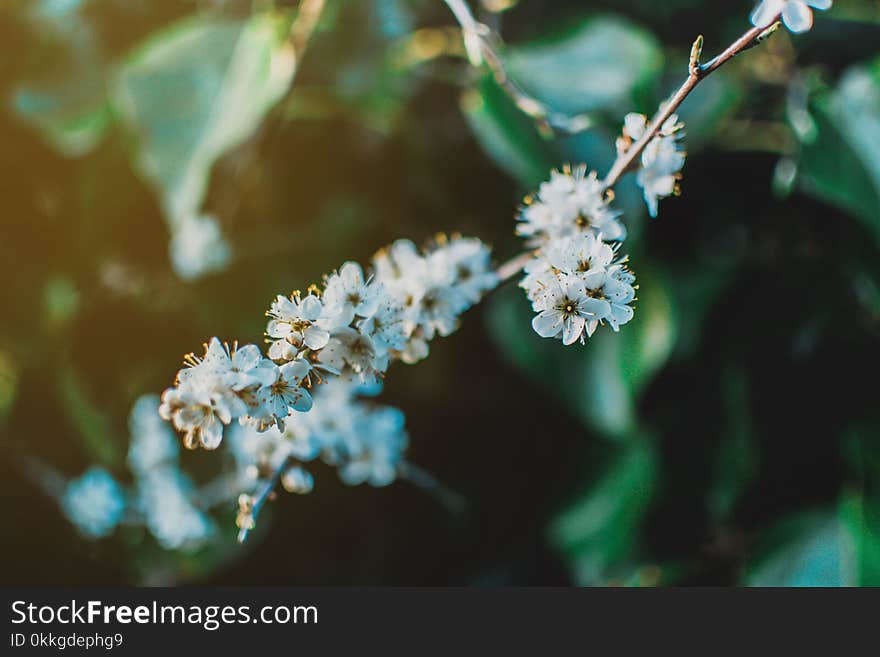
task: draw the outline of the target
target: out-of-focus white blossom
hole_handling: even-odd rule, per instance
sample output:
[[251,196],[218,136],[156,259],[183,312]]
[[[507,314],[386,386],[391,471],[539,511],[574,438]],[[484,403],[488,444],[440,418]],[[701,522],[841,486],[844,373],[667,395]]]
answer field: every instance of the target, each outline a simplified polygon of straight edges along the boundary
[[550,181],[542,183],[537,194],[526,199],[526,204],[520,215],[517,233],[526,238],[531,245],[540,246],[552,240],[571,238],[587,233],[602,234],[607,241],[622,241],[626,236],[626,229],[619,219],[622,214],[611,206],[611,201],[595,171],[587,173],[587,167],[582,165],[572,169],[567,167],[562,171],[552,171]]
[[137,480],[137,508],[144,517],[146,526],[150,532],[165,549],[184,549],[197,547],[209,539],[215,531],[215,527],[210,518],[192,502],[197,498],[197,492],[191,482],[175,465],[153,469]]
[[231,251],[215,218],[207,215],[193,216],[186,217],[176,225],[173,232],[170,247],[171,262],[176,273],[184,280],[193,280],[213,272],[221,271],[227,267],[231,257]]
[[125,498],[123,489],[105,469],[93,466],[78,478],[70,481],[63,493],[61,500],[62,509],[67,517],[84,535],[94,538],[101,538],[109,535],[121,521],[125,510]]
[[239,487],[250,494],[260,482],[270,479],[277,471],[282,471],[282,484],[288,491],[300,493],[310,492],[315,484],[305,465],[317,458],[338,469],[342,480],[352,485],[368,482],[377,486],[387,485],[396,479],[408,440],[404,427],[404,416],[398,409],[374,404],[361,400],[365,387],[352,379],[336,378],[315,390],[315,405],[311,412],[292,416],[281,431],[275,427],[261,433],[250,427],[236,427],[229,435],[237,466]]
[[160,404],[159,397],[152,395],[145,395],[136,400],[129,417],[129,428],[130,440],[127,459],[130,469],[137,475],[142,475],[159,466],[177,461],[179,454],[179,446],[175,436],[167,424],[163,422],[157,411]]
[[751,14],[751,23],[757,27],[765,28],[769,26],[781,16],[784,23],[789,30],[796,33],[802,33],[810,30],[813,23],[812,9],[827,10],[833,5],[832,0],[762,0]]
[[[642,188],[645,201],[648,207],[651,217],[657,217],[659,209],[659,200],[668,197],[676,192],[681,170],[685,164],[686,154],[682,151],[680,142],[684,135],[683,126],[679,121],[677,115],[673,114],[663,125],[656,136],[646,147],[642,153],[637,178],[638,185]],[[625,117],[623,133],[625,137],[636,142],[644,135],[648,124],[646,115],[631,113]]]

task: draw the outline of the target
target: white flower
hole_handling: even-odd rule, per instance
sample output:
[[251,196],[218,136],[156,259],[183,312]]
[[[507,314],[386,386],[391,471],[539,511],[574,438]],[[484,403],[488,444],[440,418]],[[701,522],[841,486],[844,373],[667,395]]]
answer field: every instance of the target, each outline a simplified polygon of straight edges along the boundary
[[225,240],[215,219],[210,216],[187,216],[177,226],[173,232],[170,248],[171,261],[176,274],[185,280],[193,280],[209,273],[224,270],[228,264],[231,255],[229,246]]
[[167,389],[162,396],[162,402],[159,411],[163,418],[171,421],[175,429],[184,433],[184,443],[187,448],[192,449],[200,445],[206,449],[215,449],[221,444],[223,433],[223,425],[229,424],[234,416],[242,415],[247,410],[242,401],[240,411],[231,401],[238,398],[217,393],[207,388],[189,385]]
[[619,220],[620,212],[612,208],[603,186],[595,171],[588,174],[586,167],[582,165],[573,170],[552,171],[550,181],[541,184],[536,198],[528,198],[516,231],[536,246],[556,238],[569,237],[587,232],[602,233],[607,241],[617,241],[625,239],[627,230]]
[[215,528],[211,520],[193,504],[192,499],[196,493],[192,481],[172,465],[152,470],[138,479],[138,506],[144,517],[147,528],[160,544],[167,549],[197,548],[214,534]]
[[498,283],[497,276],[491,267],[489,248],[480,240],[471,238],[454,237],[430,253],[428,257],[428,267],[434,271],[445,269],[449,271],[453,280],[451,284],[466,301],[470,305],[478,303],[486,292],[495,288]]
[[338,316],[338,325],[348,325],[354,320],[355,316],[364,317],[369,317],[375,312],[379,302],[379,291],[376,286],[371,286],[365,281],[362,268],[359,264],[352,262],[346,262],[338,271],[327,278],[323,298],[325,313],[330,316]]
[[313,294],[308,294],[304,298],[296,291],[290,297],[278,296],[271,306],[267,314],[272,318],[267,325],[267,336],[273,340],[269,350],[269,357],[275,360],[292,360],[300,350],[307,348],[313,350],[320,350],[328,343],[330,331],[336,324],[336,318],[326,313],[321,300]]
[[525,268],[526,275],[521,284],[538,315],[533,319],[533,328],[541,337],[561,338],[566,345],[591,336],[601,324],[606,323],[616,331],[633,318],[633,310],[630,304],[635,300],[634,277],[625,265],[625,259],[618,259],[615,249],[593,234],[585,234],[577,238],[552,240]]
[[535,310],[539,313],[533,320],[532,325],[534,329],[542,338],[561,338],[564,345],[570,345],[579,340],[583,340],[587,323],[598,322],[607,316],[610,311],[608,302],[590,296],[583,281],[578,276],[563,276],[556,284],[549,287],[534,303]]
[[763,28],[768,27],[782,15],[782,20],[788,29],[796,33],[802,33],[810,30],[813,23],[813,17],[811,8],[819,10],[829,10],[832,5],[832,0],[762,0],[751,15],[751,23],[757,27]]
[[80,477],[69,482],[61,498],[62,509],[69,520],[76,525],[81,532],[89,537],[98,538],[108,536],[121,521],[125,508],[124,493],[122,488],[106,470],[93,466]]
[[327,365],[341,372],[347,367],[361,376],[363,381],[372,381],[378,373],[384,372],[388,366],[388,353],[374,342],[370,336],[348,327],[344,327],[334,331],[326,347],[320,352],[318,359],[321,364]]
[[[659,200],[675,193],[678,180],[686,158],[680,147],[680,141],[683,136],[682,128],[677,115],[673,114],[663,125],[655,138],[651,140],[642,153],[639,170],[637,174],[637,184],[641,187],[651,217],[657,217],[659,209]],[[635,142],[642,137],[647,129],[647,119],[644,115],[632,113],[625,117],[623,134]]]
[[261,398],[261,409],[267,414],[274,418],[280,430],[284,431],[284,423],[291,411],[306,412],[312,408],[312,398],[304,385],[312,369],[311,365],[306,360],[298,359],[281,365],[277,370],[276,380],[270,385],[263,387],[260,392]]
[[358,425],[358,436],[361,442],[360,449],[347,461],[340,465],[339,474],[342,481],[349,485],[368,483],[377,487],[387,486],[396,479],[399,466],[408,442],[408,438],[404,426],[405,419],[403,413],[389,406],[370,410],[363,414]]
[[406,323],[405,309],[402,304],[385,293],[383,288],[382,297],[375,311],[367,318],[360,322],[358,329],[361,333],[368,336],[380,347],[397,351],[403,350],[407,347],[408,333]]
[[138,476],[164,464],[175,462],[179,455],[179,447],[175,437],[158,413],[160,402],[158,397],[151,395],[144,395],[135,402],[129,417],[129,429],[131,438],[127,459],[131,470]]

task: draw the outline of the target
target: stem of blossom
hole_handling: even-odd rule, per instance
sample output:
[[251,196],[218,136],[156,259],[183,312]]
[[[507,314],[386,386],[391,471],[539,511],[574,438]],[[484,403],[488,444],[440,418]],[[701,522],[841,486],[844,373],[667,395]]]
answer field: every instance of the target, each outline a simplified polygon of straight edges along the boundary
[[617,159],[603,182],[606,189],[613,187],[634,164],[648,145],[658,133],[664,124],[700,82],[740,53],[761,42],[766,36],[777,29],[776,21],[768,28],[751,28],[719,55],[704,65],[698,61],[702,51],[703,37],[698,37],[692,48],[689,66],[689,74],[687,79],[674,95],[664,104],[652,119],[644,135]]
[[431,495],[451,513],[456,514],[460,513],[466,508],[466,499],[459,493],[451,489],[425,470],[407,461],[402,461],[398,467],[398,474],[400,478],[411,483]]
[[499,280],[499,285],[506,282],[518,274],[534,257],[534,253],[530,251],[521,254],[507,261],[498,267],[495,272]]
[[[251,520],[254,525],[260,512],[265,504],[277,487],[283,474],[289,466],[291,459],[287,458],[281,464],[265,482],[254,498],[250,513]],[[244,526],[239,530],[238,539],[238,543],[244,543],[253,527]]]
[[493,45],[496,36],[488,26],[476,20],[466,0],[443,0],[452,12],[462,29],[466,52],[472,66],[479,67],[484,62],[491,72],[496,82],[505,92],[522,112],[534,120],[542,132],[549,133],[558,130],[572,134],[588,129],[594,124],[590,115],[584,114],[571,116],[553,111],[543,103],[527,93],[509,77],[502,58]]

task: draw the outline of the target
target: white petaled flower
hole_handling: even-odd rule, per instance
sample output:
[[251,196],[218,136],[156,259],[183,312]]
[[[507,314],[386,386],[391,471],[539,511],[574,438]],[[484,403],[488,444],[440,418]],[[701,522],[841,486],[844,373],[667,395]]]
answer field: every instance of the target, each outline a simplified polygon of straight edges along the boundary
[[549,242],[525,268],[526,275],[520,285],[525,290],[537,315],[533,320],[533,328],[542,337],[561,339],[567,345],[590,338],[600,325],[607,323],[615,331],[633,318],[632,303],[635,299],[634,277],[625,264],[625,259],[618,259],[616,249],[602,240],[600,235],[586,234],[574,239],[559,239]]
[[311,365],[306,360],[298,359],[281,365],[277,370],[277,379],[270,385],[261,388],[261,407],[267,414],[272,416],[280,430],[284,430],[285,420],[292,411],[307,412],[312,408],[312,399],[310,393],[304,386],[312,369]]
[[626,236],[626,229],[619,220],[621,213],[614,209],[596,172],[587,172],[586,166],[581,165],[573,170],[553,171],[550,180],[541,185],[536,196],[528,198],[519,218],[520,222],[517,226],[518,234],[528,239],[530,244],[539,246],[552,239],[570,237],[587,232],[602,233],[605,239],[611,241],[623,241]]
[[209,517],[195,506],[192,501],[196,494],[193,482],[174,466],[165,466],[150,471],[138,478],[138,507],[145,520],[146,527],[161,545],[167,549],[196,549],[212,536],[216,529]]
[[338,317],[338,325],[349,325],[357,315],[362,318],[371,316],[376,310],[380,299],[378,287],[370,285],[365,279],[362,268],[359,264],[352,262],[346,262],[338,271],[327,278],[323,295],[323,302],[326,315]]
[[125,508],[124,490],[104,468],[92,467],[80,477],[69,482],[61,498],[62,509],[69,520],[84,534],[93,538],[107,537],[121,521]]
[[489,249],[481,240],[454,236],[449,241],[442,244],[428,255],[428,268],[448,269],[452,276],[452,285],[470,306],[478,303],[485,293],[495,288],[498,283],[498,278],[491,266]]
[[[684,135],[678,116],[673,114],[663,125],[654,139],[647,145],[642,153],[636,183],[642,188],[645,201],[651,217],[657,217],[659,210],[659,200],[670,196],[676,192],[681,170],[686,162],[686,154],[682,151],[680,142]],[[632,113],[625,117],[623,135],[633,141],[639,140],[647,129],[647,119],[644,115]]]
[[534,308],[539,314],[533,319],[532,326],[541,337],[550,338],[561,337],[564,345],[570,345],[579,340],[583,341],[587,322],[598,324],[609,313],[608,302],[589,296],[584,282],[577,276],[563,276],[556,284],[551,286],[535,301]]
[[326,365],[341,372],[348,368],[359,375],[363,381],[370,382],[387,369],[388,365],[388,352],[379,346],[370,336],[349,327],[343,327],[334,331],[327,345],[319,354],[318,359],[321,364]]
[[158,413],[160,402],[158,397],[151,395],[144,395],[135,402],[129,417],[129,429],[131,438],[127,458],[130,469],[136,474],[140,475],[164,464],[176,462],[179,455],[179,447],[171,430],[162,420]]
[[751,23],[757,27],[764,28],[768,27],[781,16],[784,23],[789,30],[796,33],[802,33],[810,30],[813,23],[812,9],[827,10],[832,7],[832,0],[762,0],[751,14]]
[[369,410],[362,414],[358,427],[359,448],[338,468],[341,480],[350,486],[365,483],[378,487],[388,486],[396,479],[408,440],[404,425],[405,419],[403,414],[397,409],[388,406]]
[[321,350],[327,343],[330,336],[330,330],[339,324],[337,318],[326,313],[321,299],[311,293],[302,298],[299,292],[294,292],[290,297],[278,296],[271,306],[267,314],[272,318],[268,323],[266,333],[272,341],[268,355],[274,360],[292,360],[302,349]]
[[405,307],[401,303],[384,292],[384,288],[380,288],[382,292],[377,308],[371,315],[359,323],[358,330],[372,339],[374,343],[383,348],[402,352],[406,347],[409,336],[406,325]]

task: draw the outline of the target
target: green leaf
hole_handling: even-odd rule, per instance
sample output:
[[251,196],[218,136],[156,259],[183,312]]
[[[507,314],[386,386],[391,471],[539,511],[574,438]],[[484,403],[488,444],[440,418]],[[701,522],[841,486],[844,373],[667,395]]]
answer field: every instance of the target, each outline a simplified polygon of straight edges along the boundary
[[721,522],[727,519],[733,511],[737,502],[748,485],[757,474],[757,447],[752,437],[753,431],[748,394],[748,379],[742,368],[736,367],[723,373],[725,415],[724,432],[720,438],[716,455],[714,483],[709,493],[708,501],[710,513],[716,522]]
[[126,121],[139,139],[137,161],[143,174],[159,191],[164,209],[172,227],[198,212],[205,196],[211,168],[218,158],[250,137],[268,112],[283,96],[291,83],[295,68],[294,53],[286,38],[289,21],[285,14],[270,12],[256,15],[247,21],[225,21],[202,17],[188,18],[154,36],[125,63],[114,86],[113,97]]
[[806,191],[827,202],[852,212],[880,241],[880,151],[875,147],[880,141],[880,59],[869,65],[850,69],[833,92],[818,97],[813,103],[815,131],[801,131],[803,146],[801,165],[801,181]]
[[591,18],[581,22],[566,32],[530,43],[510,47],[504,55],[509,74],[525,89],[556,111],[568,114],[575,114],[600,110],[629,111],[635,91],[655,81],[663,66],[663,52],[657,40],[647,31],[621,18],[604,16]]
[[111,124],[111,114],[106,96],[105,79],[107,64],[102,55],[93,30],[77,12],[79,2],[45,3],[35,7],[31,17],[36,29],[47,35],[49,46],[42,49],[40,60],[42,70],[35,73],[33,78],[23,83],[13,91],[11,102],[13,111],[24,121],[34,126],[49,144],[65,155],[72,157],[83,156],[93,149],[103,138]]
[[753,560],[747,567],[746,583],[753,586],[875,586],[880,584],[880,504],[851,489],[843,494],[837,509],[803,513],[784,520],[766,532]]
[[860,586],[880,586],[880,501],[876,497],[872,499],[856,491],[849,491],[844,494],[840,506],[840,518],[845,532],[849,539],[849,548],[853,551],[851,579]]
[[558,165],[550,144],[542,139],[533,122],[516,107],[490,76],[486,76],[475,89],[467,90],[462,98],[462,109],[471,129],[485,152],[500,167],[526,188],[533,189],[549,177],[549,171]]
[[576,584],[583,585],[600,583],[633,557],[639,536],[639,529],[658,485],[659,471],[658,458],[653,444],[647,439],[640,439],[625,447],[612,461],[602,475],[588,491],[555,519],[549,530],[550,542],[561,551],[570,565]]
[[677,326],[670,296],[666,288],[662,273],[647,266],[639,268],[638,274],[652,283],[642,286],[634,320],[616,334],[607,327],[601,327],[586,345],[563,346],[559,341],[539,338],[531,328],[532,311],[521,289],[504,289],[493,299],[489,316],[491,331],[503,353],[511,362],[545,387],[550,395],[563,401],[575,416],[581,418],[585,425],[609,438],[623,440],[632,436],[639,426],[636,410],[637,402],[645,388],[668,359],[676,342]]

